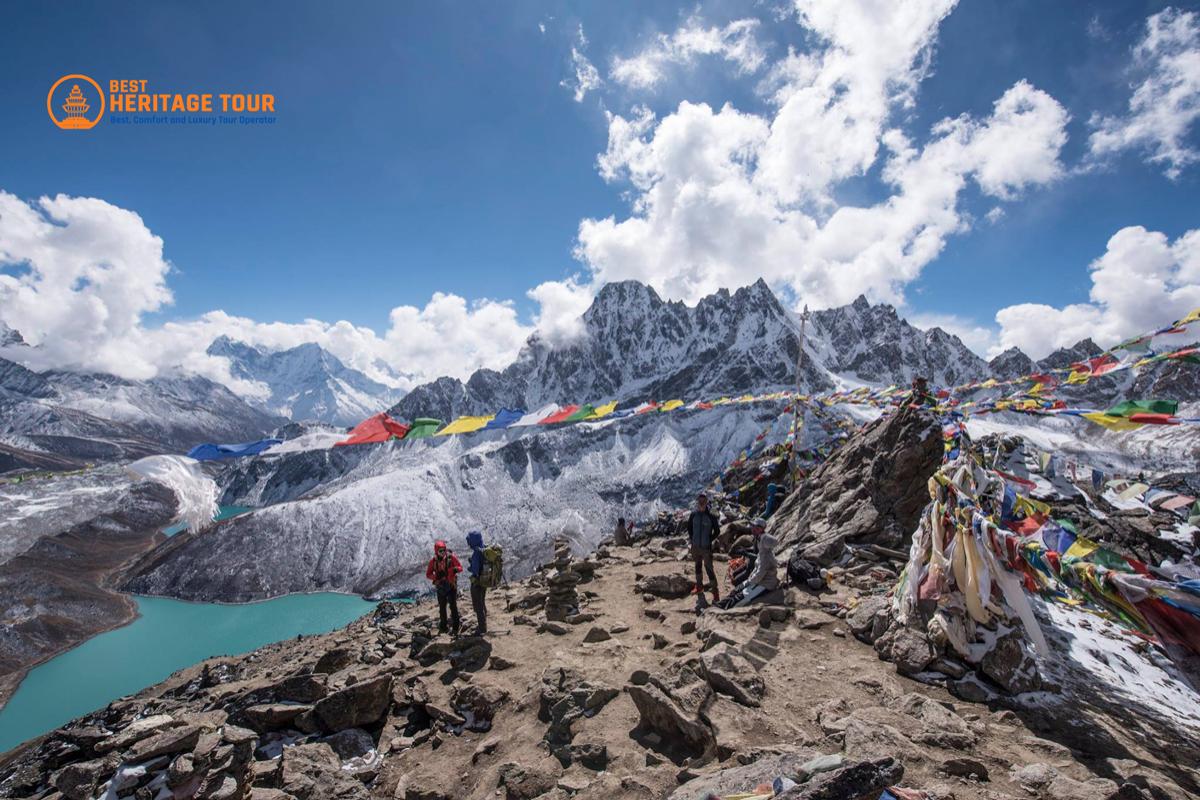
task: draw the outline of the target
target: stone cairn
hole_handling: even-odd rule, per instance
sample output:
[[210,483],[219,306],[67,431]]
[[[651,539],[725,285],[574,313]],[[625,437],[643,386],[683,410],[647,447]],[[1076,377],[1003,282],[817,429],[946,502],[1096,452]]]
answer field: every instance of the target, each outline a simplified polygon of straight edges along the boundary
[[555,539],[555,558],[551,565],[555,570],[547,577],[548,593],[545,603],[545,616],[548,621],[562,621],[578,610],[578,598],[575,587],[581,581],[581,577],[572,566],[569,543],[566,539]]

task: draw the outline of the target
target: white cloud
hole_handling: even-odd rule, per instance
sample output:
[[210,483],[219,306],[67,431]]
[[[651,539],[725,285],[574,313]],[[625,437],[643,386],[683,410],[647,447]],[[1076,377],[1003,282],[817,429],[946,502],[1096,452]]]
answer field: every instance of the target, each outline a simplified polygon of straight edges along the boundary
[[584,33],[582,25],[577,30],[576,44],[571,48],[571,61],[573,73],[573,77],[560,81],[561,86],[572,91],[575,102],[582,102],[586,96],[588,92],[598,89],[603,83],[598,71],[585,54],[588,41]]
[[1098,160],[1130,149],[1144,151],[1149,162],[1162,166],[1166,175],[1172,179],[1178,178],[1184,168],[1200,159],[1200,153],[1189,139],[1189,133],[1200,114],[1200,14],[1169,8],[1147,18],[1145,35],[1134,48],[1134,70],[1143,77],[1133,90],[1127,114],[1112,116],[1095,115],[1090,122],[1095,129],[1089,140],[1089,156]]
[[957,0],[863,0],[857,3],[840,0],[795,0],[798,21],[817,38],[819,45],[807,53],[792,52],[773,67],[763,87],[779,108],[771,122],[772,136],[761,153],[762,169],[758,179],[776,193],[782,202],[828,201],[827,193],[831,183],[865,173],[877,159],[881,135],[894,108],[912,108],[917,87],[928,71],[938,27],[955,5]]
[[[813,307],[841,305],[864,293],[871,299],[904,304],[904,290],[942,250],[948,237],[969,229],[974,217],[960,206],[964,190],[972,183],[982,195],[1006,203],[1028,189],[1055,181],[1064,173],[1059,157],[1066,140],[1067,112],[1052,96],[1020,80],[997,99],[990,114],[981,118],[965,115],[940,121],[919,142],[900,127],[930,66],[938,28],[956,0],[861,0],[796,0],[796,17],[816,42],[807,53],[792,52],[771,67],[758,89],[769,102],[766,114],[684,101],[660,119],[645,106],[609,116],[609,146],[598,158],[598,171],[607,182],[629,184],[630,214],[581,221],[575,251],[596,284],[632,278],[651,284],[665,297],[693,302],[719,288],[744,285],[759,277]],[[890,193],[874,205],[841,205],[833,198],[840,187],[874,169]],[[986,218],[994,222],[1004,210],[996,205]]]
[[[759,276],[816,307],[844,304],[863,292],[873,299],[903,303],[903,290],[941,250],[948,236],[966,229],[969,219],[958,207],[960,194],[971,179],[984,194],[1007,201],[1027,187],[1053,181],[1062,173],[1058,156],[1065,139],[1066,112],[1052,97],[1021,81],[996,101],[992,114],[982,120],[964,116],[939,122],[921,149],[895,128],[878,136],[888,154],[881,176],[894,192],[875,206],[841,206],[826,215],[797,206],[784,184],[795,175],[764,153],[809,149],[812,140],[801,130],[726,106],[716,111],[706,105],[685,102],[660,122],[646,109],[610,118],[609,147],[599,159],[600,172],[608,181],[628,180],[634,191],[631,215],[625,219],[585,219],[580,225],[576,255],[590,267],[596,283],[633,278],[649,283],[666,296],[693,301],[721,287],[740,286]],[[847,148],[858,147],[848,136]]]
[[[271,349],[283,349],[311,341],[321,345],[348,364],[383,382],[395,383],[392,372],[401,376],[405,387],[446,374],[464,378],[479,366],[501,368],[511,361],[535,327],[521,322],[512,304],[487,299],[471,302],[452,294],[436,293],[424,307],[404,305],[391,310],[389,327],[381,336],[371,329],[342,321],[331,323],[313,319],[298,323],[265,323],[215,310],[194,320],[169,322],[159,327],[145,327],[143,317],[170,304],[172,297],[166,281],[171,268],[163,256],[163,243],[135,213],[94,198],[54,197],[28,203],[0,190],[0,266],[0,320],[21,332],[34,347],[6,353],[39,369],[55,367],[109,372],[138,380],[177,370],[208,376],[247,396],[261,395],[262,387],[230,378],[227,361],[204,353],[212,340],[221,335]],[[539,313],[557,336],[566,335],[563,317],[587,292],[570,281],[559,285],[543,284],[530,295],[543,304]]]
[[700,56],[717,56],[733,64],[738,74],[745,75],[757,72],[766,60],[766,56],[755,35],[760,24],[757,19],[742,19],[733,21],[722,27],[704,27],[704,21],[698,16],[694,15],[672,34],[658,34],[648,46],[636,55],[625,58],[614,57],[609,75],[612,80],[629,88],[639,90],[652,90],[664,82],[671,66],[689,66]]
[[1125,338],[1161,327],[1164,321],[1180,318],[1193,308],[1200,307],[1200,229],[1189,231],[1171,242],[1165,234],[1148,230],[1138,225],[1122,229],[1109,239],[1105,253],[1090,265],[1092,285],[1088,303],[1073,304],[1061,308],[1029,303],[1010,306],[999,311],[995,317],[1002,330],[996,352],[1015,345],[1034,358],[1041,358],[1057,348],[1071,345],[1088,336],[1103,346],[1110,346]]
[[130,341],[139,331],[142,315],[159,310],[173,301],[165,280],[171,268],[163,256],[163,241],[148,230],[138,215],[94,198],[46,197],[31,205],[0,190],[0,263],[18,267],[0,275],[0,316],[35,346],[46,360],[62,366],[87,366],[140,378],[153,374],[155,367]]
[[576,277],[567,280],[545,282],[527,292],[527,296],[537,302],[540,309],[534,320],[534,325],[544,340],[552,346],[565,344],[578,337],[584,330],[582,316],[594,299],[594,287],[582,284]]

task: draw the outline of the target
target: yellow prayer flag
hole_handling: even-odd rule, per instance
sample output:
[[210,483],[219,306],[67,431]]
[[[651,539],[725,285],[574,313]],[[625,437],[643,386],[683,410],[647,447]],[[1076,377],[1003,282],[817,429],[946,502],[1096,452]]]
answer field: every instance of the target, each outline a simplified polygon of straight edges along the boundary
[[1135,429],[1142,427],[1143,423],[1133,422],[1123,417],[1112,416],[1102,412],[1092,412],[1080,415],[1084,418],[1101,425],[1111,430],[1118,431],[1123,431]]
[[437,436],[451,435],[472,432],[480,429],[487,425],[494,417],[494,415],[486,416],[464,416],[457,419],[435,434]]
[[614,412],[618,402],[614,400],[610,403],[604,404],[595,408],[591,418],[599,418],[604,417]]

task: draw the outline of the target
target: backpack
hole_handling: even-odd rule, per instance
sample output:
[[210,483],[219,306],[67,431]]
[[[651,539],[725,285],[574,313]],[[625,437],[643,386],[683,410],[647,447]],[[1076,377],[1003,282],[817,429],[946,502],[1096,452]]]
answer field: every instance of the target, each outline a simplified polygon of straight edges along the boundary
[[802,586],[817,590],[823,587],[824,583],[819,566],[803,558],[798,547],[789,559],[787,566],[788,578],[793,585]]
[[482,552],[483,558],[480,574],[477,579],[478,585],[485,588],[494,588],[500,586],[503,580],[503,551],[499,545],[492,544],[484,548]]

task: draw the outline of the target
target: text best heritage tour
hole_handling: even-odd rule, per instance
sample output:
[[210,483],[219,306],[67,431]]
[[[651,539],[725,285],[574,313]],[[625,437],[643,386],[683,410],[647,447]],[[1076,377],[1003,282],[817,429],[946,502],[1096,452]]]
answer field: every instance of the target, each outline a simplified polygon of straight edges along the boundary
[[146,91],[147,80],[113,80],[109,81],[109,106],[111,112],[135,113],[139,112],[168,113],[188,112],[195,113],[210,113],[215,110],[227,113],[275,113],[275,95],[263,93],[153,93]]

